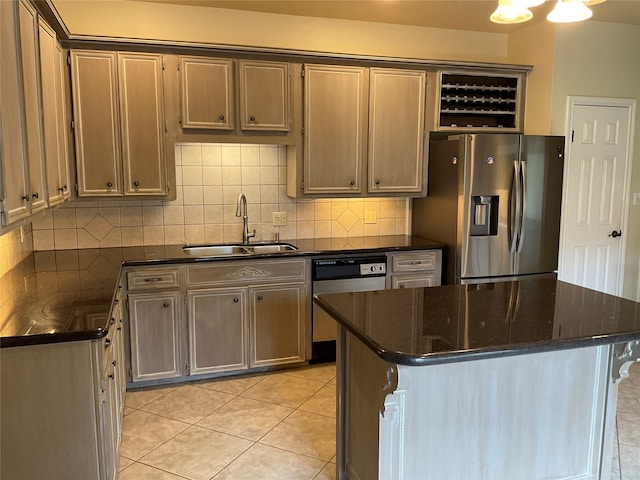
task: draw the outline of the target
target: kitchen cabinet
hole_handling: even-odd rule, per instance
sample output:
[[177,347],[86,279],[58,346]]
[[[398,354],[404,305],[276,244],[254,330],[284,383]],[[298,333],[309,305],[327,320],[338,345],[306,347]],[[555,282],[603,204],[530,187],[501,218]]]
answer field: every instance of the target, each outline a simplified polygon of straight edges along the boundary
[[320,65],[304,65],[304,143],[303,194],[376,195],[402,194],[418,196],[425,192],[425,174],[423,148],[425,132],[425,105],[426,75],[425,71],[384,68]]
[[302,284],[275,284],[250,289],[251,305],[251,351],[250,367],[256,367],[304,361],[304,327],[305,313],[303,309],[309,304],[305,300],[306,285]]
[[[309,292],[306,285],[309,265],[305,259],[282,259],[275,260],[247,260],[212,262],[164,268],[133,267],[127,271],[130,360],[130,381],[136,385],[159,380],[169,381],[288,364],[305,362],[310,306]],[[185,304],[184,314],[180,304],[180,299]]]
[[53,30],[40,19],[38,26],[39,37],[40,71],[42,86],[43,145],[46,163],[47,183],[47,199],[50,207],[69,200],[71,195],[70,185],[68,131],[67,107],[68,99],[66,95],[66,67],[65,56]]
[[193,375],[225,371],[242,370],[248,368],[248,334],[246,322],[247,314],[247,290],[242,288],[193,289],[187,293],[187,301],[189,313],[188,325],[189,335],[189,372]]
[[[289,63],[225,59],[221,58],[180,56],[181,96],[181,123],[183,129],[195,129],[236,131],[236,105],[239,105],[239,130],[256,131],[288,131],[290,127],[290,70]],[[237,63],[239,83],[236,90],[235,73]]]
[[430,250],[428,251],[414,251],[388,254],[388,262],[390,266],[390,270],[386,280],[388,289],[405,288],[417,288],[437,286],[441,285],[442,267],[442,250]]
[[71,66],[76,155],[77,191],[78,197],[125,197],[166,196],[170,194],[165,153],[165,134],[163,92],[163,60],[161,55],[144,53],[74,50],[71,54]]
[[32,193],[30,187],[25,118],[22,81],[20,70],[20,41],[17,2],[0,2],[0,62],[3,66],[0,70],[0,134],[2,194],[2,225],[8,225],[28,217],[31,212],[30,202]]
[[[0,465],[0,477],[8,479],[38,479],[42,478],[115,480],[118,466],[124,404],[125,382],[123,364],[122,319],[118,292],[112,305],[110,326],[105,337],[93,340],[73,341],[3,348],[0,366],[1,389],[2,461]],[[104,328],[106,320],[103,313],[92,318],[90,313],[81,320],[91,329]]]
[[128,319],[128,334],[130,350],[130,377],[132,382],[166,379],[183,376],[187,365],[183,360],[183,349],[182,345],[184,326],[180,309],[179,272],[177,268],[147,268],[126,272],[128,293],[127,301]]
[[34,7],[26,1],[22,0],[18,3],[19,16],[22,74],[24,93],[25,118],[28,168],[29,173],[30,213],[35,213],[47,207],[47,199],[45,185],[45,171],[42,124],[40,114],[41,99],[40,94],[40,83],[38,75],[38,47],[37,43],[38,17]]

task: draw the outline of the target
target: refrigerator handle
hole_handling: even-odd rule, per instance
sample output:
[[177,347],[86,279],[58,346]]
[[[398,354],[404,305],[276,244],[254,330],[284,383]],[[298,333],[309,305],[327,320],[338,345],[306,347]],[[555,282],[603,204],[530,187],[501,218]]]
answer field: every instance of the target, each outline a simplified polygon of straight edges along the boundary
[[519,168],[518,161],[514,159],[514,170],[512,178],[511,188],[509,194],[509,223],[508,227],[509,237],[509,249],[512,254],[516,252],[517,240],[517,232],[519,232],[520,226],[519,222],[520,202],[521,197],[520,193]]
[[526,209],[526,165],[526,161],[522,160],[520,164],[520,168],[521,174],[519,180],[521,184],[520,193],[521,191],[521,209],[519,213],[519,219],[520,225],[518,235],[518,241],[517,252],[519,253],[522,251],[524,238],[525,229]]

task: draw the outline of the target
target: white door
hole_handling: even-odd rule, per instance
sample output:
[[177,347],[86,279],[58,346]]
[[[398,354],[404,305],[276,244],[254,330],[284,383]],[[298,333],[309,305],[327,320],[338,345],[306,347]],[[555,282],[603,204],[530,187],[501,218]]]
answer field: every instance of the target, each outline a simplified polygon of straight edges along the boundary
[[558,279],[608,293],[621,295],[626,221],[628,208],[627,201],[629,189],[631,133],[632,116],[635,104],[631,100],[625,104],[615,100],[590,102],[586,99],[571,98],[569,104],[569,123],[570,129],[565,168],[559,267]]

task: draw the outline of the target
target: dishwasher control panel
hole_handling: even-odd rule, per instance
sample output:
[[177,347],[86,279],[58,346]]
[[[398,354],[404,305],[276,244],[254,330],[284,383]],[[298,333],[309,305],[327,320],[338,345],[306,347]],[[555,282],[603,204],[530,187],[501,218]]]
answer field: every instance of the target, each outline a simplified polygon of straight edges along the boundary
[[360,264],[360,275],[364,276],[369,275],[376,275],[376,274],[380,275],[386,273],[386,263],[367,263],[365,264]]
[[355,257],[325,258],[312,259],[312,275],[314,281],[366,277],[386,275],[386,256],[353,256]]

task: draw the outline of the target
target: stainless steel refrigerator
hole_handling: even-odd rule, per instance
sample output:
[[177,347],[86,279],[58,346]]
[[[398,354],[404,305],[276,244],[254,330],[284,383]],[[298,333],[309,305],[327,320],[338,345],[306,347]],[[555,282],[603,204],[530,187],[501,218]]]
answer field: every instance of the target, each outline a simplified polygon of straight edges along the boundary
[[549,274],[557,270],[564,153],[564,136],[535,136],[512,134],[482,134],[444,135],[431,133],[429,147],[428,186],[427,198],[414,199],[412,211],[412,234],[438,241],[445,245],[443,283],[478,283],[527,275]]

